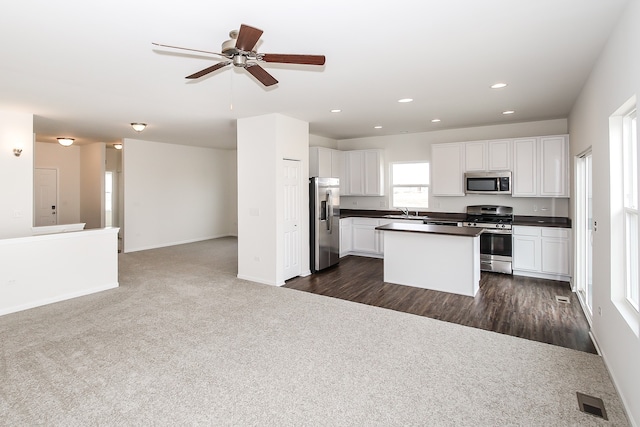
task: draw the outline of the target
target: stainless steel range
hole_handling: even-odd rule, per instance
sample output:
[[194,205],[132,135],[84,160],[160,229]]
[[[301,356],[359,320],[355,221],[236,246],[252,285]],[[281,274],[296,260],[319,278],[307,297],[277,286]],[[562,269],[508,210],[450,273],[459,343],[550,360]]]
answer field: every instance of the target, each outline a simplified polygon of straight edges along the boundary
[[486,229],[480,236],[480,250],[481,270],[508,274],[512,274],[512,234],[513,208],[507,206],[485,205],[477,205],[473,206],[467,206],[467,216],[462,225],[468,227],[476,227]]

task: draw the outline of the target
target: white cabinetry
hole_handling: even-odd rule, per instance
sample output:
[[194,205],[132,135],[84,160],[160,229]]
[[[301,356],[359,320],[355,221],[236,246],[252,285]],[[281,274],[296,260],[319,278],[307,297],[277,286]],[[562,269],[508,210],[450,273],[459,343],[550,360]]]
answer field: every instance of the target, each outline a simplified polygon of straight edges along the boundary
[[568,135],[551,136],[517,139],[513,141],[513,197],[569,197],[568,166]]
[[511,170],[511,150],[512,140],[491,140],[489,141],[474,141],[464,143],[465,147],[465,172],[484,171],[496,171]]
[[323,177],[342,178],[342,173],[344,160],[342,151],[321,147],[309,147],[309,176],[312,177],[318,176]]
[[465,171],[469,172],[472,171],[485,171],[487,168],[487,141],[475,141],[465,143]]
[[545,278],[566,281],[570,281],[571,275],[571,245],[570,240],[571,230],[567,228],[537,227],[528,226],[513,226],[513,271],[515,275],[520,275]]
[[444,144],[432,144],[431,170],[432,194],[435,196],[464,196],[464,187],[463,183],[465,159],[465,147],[463,143],[448,143]]
[[353,244],[352,223],[352,218],[341,218],[340,221],[340,258],[348,254],[352,251]]
[[342,195],[349,196],[380,196],[384,195],[384,175],[383,171],[384,159],[382,150],[354,150],[344,152],[344,157],[345,181]]
[[[382,258],[384,254],[384,233],[375,229],[376,227],[396,222],[413,223],[422,223],[422,221],[414,220],[386,219],[361,217],[341,218],[341,242],[340,257],[350,254],[371,257]],[[349,231],[353,234],[349,237],[345,235]]]

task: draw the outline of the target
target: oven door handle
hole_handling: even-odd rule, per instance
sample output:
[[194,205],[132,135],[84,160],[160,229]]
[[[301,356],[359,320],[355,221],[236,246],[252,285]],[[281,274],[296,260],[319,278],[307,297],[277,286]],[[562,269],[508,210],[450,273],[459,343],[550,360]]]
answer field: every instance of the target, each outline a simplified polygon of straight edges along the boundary
[[510,235],[512,234],[512,230],[504,229],[488,229],[488,228],[483,230],[483,233],[492,234],[499,234]]

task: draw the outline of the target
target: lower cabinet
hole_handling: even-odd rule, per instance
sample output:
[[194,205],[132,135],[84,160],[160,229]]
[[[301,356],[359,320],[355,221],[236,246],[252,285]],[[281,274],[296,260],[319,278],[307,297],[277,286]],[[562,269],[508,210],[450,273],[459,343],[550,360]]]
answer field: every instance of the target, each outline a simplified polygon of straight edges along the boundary
[[571,230],[567,228],[539,227],[528,226],[513,226],[513,274],[518,275],[545,278],[564,281],[571,281]]
[[340,251],[340,256],[350,255],[355,255],[382,258],[384,253],[384,232],[376,230],[376,227],[395,222],[404,222],[415,223],[415,220],[382,219],[378,218],[355,217],[343,218],[340,221],[340,230],[341,234],[340,239],[341,244]]

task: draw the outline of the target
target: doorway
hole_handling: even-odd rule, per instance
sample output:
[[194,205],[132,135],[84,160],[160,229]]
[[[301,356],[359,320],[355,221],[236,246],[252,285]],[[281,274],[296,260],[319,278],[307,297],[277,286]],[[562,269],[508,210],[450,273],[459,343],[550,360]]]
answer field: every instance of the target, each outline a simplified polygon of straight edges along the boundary
[[576,270],[575,274],[576,282],[575,284],[578,296],[587,318],[591,323],[593,298],[592,250],[593,242],[593,232],[596,225],[593,221],[592,208],[592,154],[591,148],[576,157]]
[[34,171],[34,226],[38,227],[43,226],[58,225],[57,182],[57,169],[36,168]]

